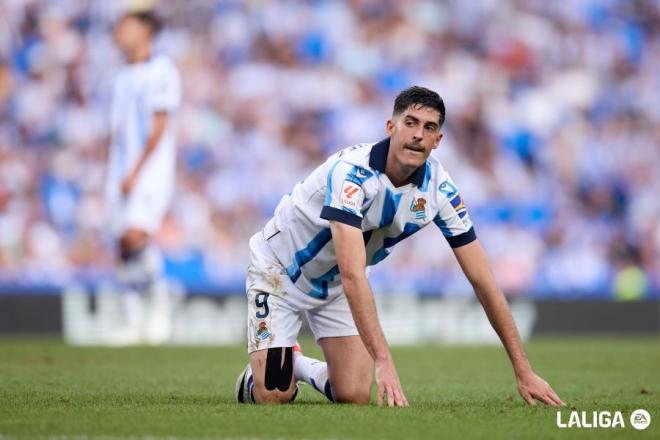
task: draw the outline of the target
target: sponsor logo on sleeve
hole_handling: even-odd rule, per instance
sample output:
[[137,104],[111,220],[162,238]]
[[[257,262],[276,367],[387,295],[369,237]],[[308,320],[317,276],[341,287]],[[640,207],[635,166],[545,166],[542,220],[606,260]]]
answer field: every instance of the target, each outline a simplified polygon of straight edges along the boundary
[[452,182],[447,179],[447,180],[443,181],[439,186],[438,189],[441,193],[445,194],[446,197],[451,199],[453,197],[458,193],[458,189],[457,188]]
[[467,215],[467,210],[465,205],[460,196],[460,194],[456,194],[454,198],[450,200],[450,203],[461,219],[465,220],[465,219]]
[[341,197],[341,203],[342,207],[346,208],[352,211],[357,211],[360,207],[363,201],[364,197],[364,192],[362,187],[353,182],[346,180],[343,184],[342,188]]

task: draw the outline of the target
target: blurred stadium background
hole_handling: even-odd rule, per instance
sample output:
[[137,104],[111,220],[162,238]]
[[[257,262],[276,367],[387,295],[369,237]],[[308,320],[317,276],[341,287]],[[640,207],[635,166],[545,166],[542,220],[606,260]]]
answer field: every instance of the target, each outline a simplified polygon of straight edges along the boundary
[[[276,1],[173,1],[158,1],[155,8],[167,23],[156,47],[173,58],[181,71],[184,90],[180,119],[177,193],[157,240],[165,251],[167,275],[183,298],[204,298],[191,313],[198,317],[225,300],[225,314],[210,318],[242,323],[248,237],[263,226],[282,195],[333,152],[350,144],[380,140],[396,92],[415,83],[439,91],[448,107],[444,138],[436,153],[460,187],[502,289],[514,302],[514,310],[528,332],[571,330],[659,330],[660,253],[660,3],[656,1],[588,0],[573,2],[479,0],[466,2],[358,0]],[[66,331],[66,310],[95,311],[105,303],[87,294],[112,284],[114,249],[104,214],[103,186],[112,78],[122,61],[109,32],[127,2],[6,0],[0,3],[0,332]],[[372,281],[387,310],[420,319],[419,305],[440,298],[460,309],[473,294],[439,231],[429,228],[399,246],[389,259],[372,272]],[[205,340],[201,333],[231,331],[211,326],[189,341]],[[79,300],[64,301],[61,292],[68,292]],[[234,337],[243,338],[242,325]]]

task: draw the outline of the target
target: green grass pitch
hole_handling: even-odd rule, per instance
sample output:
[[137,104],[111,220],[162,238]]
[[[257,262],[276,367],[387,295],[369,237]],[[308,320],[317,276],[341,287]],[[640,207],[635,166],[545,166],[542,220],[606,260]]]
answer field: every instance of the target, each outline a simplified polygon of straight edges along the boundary
[[[234,402],[234,381],[248,359],[242,347],[141,347],[120,349],[71,347],[57,340],[31,339],[0,339],[0,439],[27,438],[76,439],[307,438],[311,439],[368,438],[380,439],[493,438],[660,438],[660,337],[550,338],[536,339],[527,344],[528,353],[538,373],[546,378],[569,406],[563,410],[566,420],[571,409],[622,411],[626,419],[625,429],[560,429],[556,427],[556,409],[541,406],[526,407],[517,394],[510,367],[501,347],[467,347],[425,346],[393,348],[393,353],[411,408],[394,409],[372,406],[332,405],[308,386],[303,386],[295,404],[276,406],[240,405]],[[654,419],[646,431],[634,431],[627,419],[631,411],[638,408],[648,409]],[[320,356],[318,347],[308,341],[303,346],[307,355]]]

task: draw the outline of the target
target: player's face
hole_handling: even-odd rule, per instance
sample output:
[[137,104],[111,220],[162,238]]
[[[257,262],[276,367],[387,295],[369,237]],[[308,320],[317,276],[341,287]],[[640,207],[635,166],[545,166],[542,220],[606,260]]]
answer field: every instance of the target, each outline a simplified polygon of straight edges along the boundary
[[437,146],[442,136],[439,123],[440,115],[438,111],[429,107],[425,107],[413,105],[387,122],[387,132],[390,137],[390,145],[391,153],[397,162],[404,167],[416,168],[422,165]]
[[119,21],[115,27],[113,34],[115,42],[120,49],[125,55],[129,55],[131,53],[137,48],[149,41],[150,35],[148,27],[135,18],[130,16],[126,16]]

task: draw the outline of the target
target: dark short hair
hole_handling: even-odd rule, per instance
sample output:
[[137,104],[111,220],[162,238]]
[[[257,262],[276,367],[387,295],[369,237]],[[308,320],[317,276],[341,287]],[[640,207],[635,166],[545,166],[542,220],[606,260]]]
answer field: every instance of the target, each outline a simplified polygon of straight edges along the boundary
[[154,35],[158,33],[162,29],[163,23],[161,18],[152,10],[141,10],[128,12],[123,16],[126,18],[133,18],[137,20],[143,24],[149,27],[151,34]]
[[399,93],[394,102],[393,115],[400,115],[411,106],[429,107],[438,111],[440,115],[439,126],[442,126],[445,121],[445,106],[443,100],[438,93],[426,88],[418,86],[412,86]]

